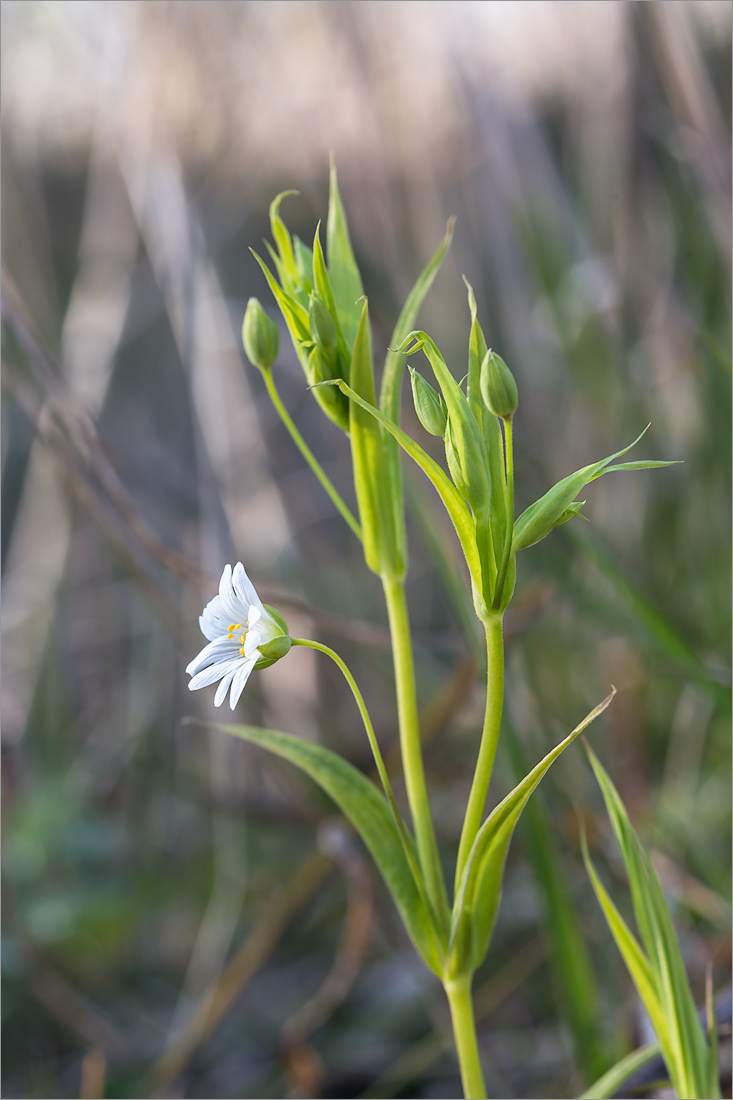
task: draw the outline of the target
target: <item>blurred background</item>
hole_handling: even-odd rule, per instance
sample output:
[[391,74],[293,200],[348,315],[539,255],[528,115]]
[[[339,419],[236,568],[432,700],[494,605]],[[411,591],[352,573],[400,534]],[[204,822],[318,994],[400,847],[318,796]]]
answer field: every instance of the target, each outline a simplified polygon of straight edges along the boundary
[[[449,214],[458,217],[453,247],[420,316],[459,378],[465,373],[469,319],[462,273],[473,283],[487,340],[512,366],[521,394],[515,433],[519,509],[563,475],[628,443],[652,421],[636,456],[683,460],[682,466],[603,479],[588,489],[586,515],[522,556],[508,625],[506,730],[491,796],[495,800],[616,684],[619,696],[591,735],[653,856],[676,920],[695,995],[702,1004],[706,965],[722,992],[730,970],[730,251],[731,6],[725,2],[485,2],[481,0],[47,2],[2,3],[3,369],[3,1095],[10,1097],[459,1097],[444,994],[416,957],[371,865],[325,799],[292,769],[237,741],[181,722],[184,717],[217,718],[211,689],[189,696],[184,667],[203,645],[196,621],[226,562],[242,560],[264,599],[282,609],[293,631],[335,646],[356,673],[387,754],[395,745],[394,692],[382,594],[355,541],[292,447],[238,341],[248,296],[276,311],[249,247],[261,248],[273,195],[294,188],[281,213],[306,242],[327,210],[328,151],[333,150],[381,354],[408,289],[440,240]],[[572,1096],[650,1033],[581,866],[574,806],[585,808],[597,861],[622,912],[630,910],[623,873],[584,754],[576,748],[552,770],[516,833],[494,942],[475,986],[489,1096]],[[409,584],[428,775],[447,863],[454,857],[484,705],[459,551],[429,486],[408,468]],[[348,690],[325,660],[301,650],[250,680],[237,717],[319,740],[369,771],[369,752]],[[346,440],[314,404],[284,331],[276,377],[287,408],[345,498],[354,500]],[[426,442],[410,408],[404,426]]]

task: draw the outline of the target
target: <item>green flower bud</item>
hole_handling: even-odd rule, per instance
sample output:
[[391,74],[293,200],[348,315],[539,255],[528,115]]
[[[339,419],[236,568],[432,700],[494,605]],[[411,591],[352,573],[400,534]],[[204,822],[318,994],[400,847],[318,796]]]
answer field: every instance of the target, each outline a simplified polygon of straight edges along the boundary
[[306,375],[309,385],[316,388],[312,391],[316,399],[327,416],[347,433],[350,426],[349,411],[349,399],[335,386],[318,386],[319,383],[336,378],[341,376],[336,365],[332,364],[323,352],[316,346],[311,351],[308,357]]
[[485,404],[494,415],[503,419],[510,419],[514,414],[518,405],[518,392],[516,383],[510,370],[502,358],[492,351],[488,350],[481,365],[480,382],[481,391]]
[[249,299],[242,326],[242,339],[245,352],[252,364],[262,371],[269,369],[277,357],[279,349],[279,332],[276,324],[265,312],[260,303],[255,297]]
[[332,353],[337,345],[337,330],[333,318],[324,303],[312,293],[310,297],[310,306],[309,315],[311,336],[315,344],[322,350],[328,354]]
[[410,367],[411,384],[414,405],[416,413],[421,424],[426,431],[435,436],[444,437],[448,420],[446,404],[442,397],[423,377],[418,371]]

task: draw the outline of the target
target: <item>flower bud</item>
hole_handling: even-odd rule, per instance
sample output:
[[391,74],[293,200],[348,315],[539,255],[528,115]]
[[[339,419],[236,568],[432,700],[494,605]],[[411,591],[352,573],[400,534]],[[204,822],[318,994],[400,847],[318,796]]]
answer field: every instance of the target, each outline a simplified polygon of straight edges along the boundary
[[315,294],[311,294],[309,316],[311,336],[316,345],[328,355],[335,350],[337,343],[337,330],[333,318],[325,305]]
[[418,371],[410,366],[411,384],[415,410],[421,424],[426,431],[435,436],[444,437],[448,420],[446,404],[442,397],[423,377]]
[[481,391],[485,404],[494,415],[503,419],[510,419],[514,414],[518,405],[518,392],[516,383],[512,374],[504,360],[490,349],[486,354],[481,365],[480,382]]
[[262,371],[269,369],[277,357],[279,349],[279,332],[276,324],[265,312],[260,303],[255,297],[249,299],[242,326],[242,339],[245,352],[252,364]]

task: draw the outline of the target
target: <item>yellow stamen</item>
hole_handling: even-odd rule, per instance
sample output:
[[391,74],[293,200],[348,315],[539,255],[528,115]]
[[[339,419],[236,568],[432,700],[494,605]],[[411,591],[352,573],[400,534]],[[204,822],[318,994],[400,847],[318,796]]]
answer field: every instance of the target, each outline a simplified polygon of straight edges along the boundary
[[234,624],[230,624],[227,636],[230,641],[233,638],[235,630],[242,629],[242,623],[236,623]]

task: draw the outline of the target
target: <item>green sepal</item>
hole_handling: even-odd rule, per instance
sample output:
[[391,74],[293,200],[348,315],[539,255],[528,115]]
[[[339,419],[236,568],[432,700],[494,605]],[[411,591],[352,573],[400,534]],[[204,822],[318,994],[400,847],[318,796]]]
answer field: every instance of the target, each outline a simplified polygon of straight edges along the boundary
[[286,620],[280,611],[267,604],[263,604],[264,609],[275,622],[285,635],[289,635],[289,628]]
[[269,667],[281,659],[289,653],[292,646],[291,638],[285,634],[277,637],[257,648],[262,656],[257,661],[254,667],[255,670],[259,670]]
[[[590,482],[610,471],[610,464],[617,458],[626,453],[638,443],[648,430],[649,424],[632,443],[618,452],[604,459],[583,468],[560,481],[542,497],[523,512],[515,522],[512,551],[516,553],[540,541],[557,525],[560,519],[573,502],[573,498]],[[646,462],[643,467],[635,464],[633,468],[647,468]],[[621,464],[622,469],[629,464]]]
[[363,296],[363,288],[360,273],[352,250],[348,226],[339,191],[335,162],[332,157],[330,169],[330,188],[327,230],[328,269],[336,310],[347,346],[352,349],[360,321],[360,308],[358,302]]
[[326,792],[352,824],[372,856],[394,900],[413,943],[428,967],[439,976],[442,972],[442,952],[429,914],[421,897],[408,863],[391,810],[385,798],[368,778],[335,753],[321,746],[284,733],[255,727],[206,723],[207,727],[231,734],[258,745],[291,762],[307,774]]
[[[475,970],[481,964],[488,948],[500,902],[505,861],[513,833],[520,816],[532,793],[552,764],[564,751],[610,703],[616,693],[614,688],[604,701],[591,711],[581,723],[535,767],[491,813],[478,832],[461,879],[453,909],[448,967],[457,973]],[[470,937],[466,933],[466,926],[470,927]]]

